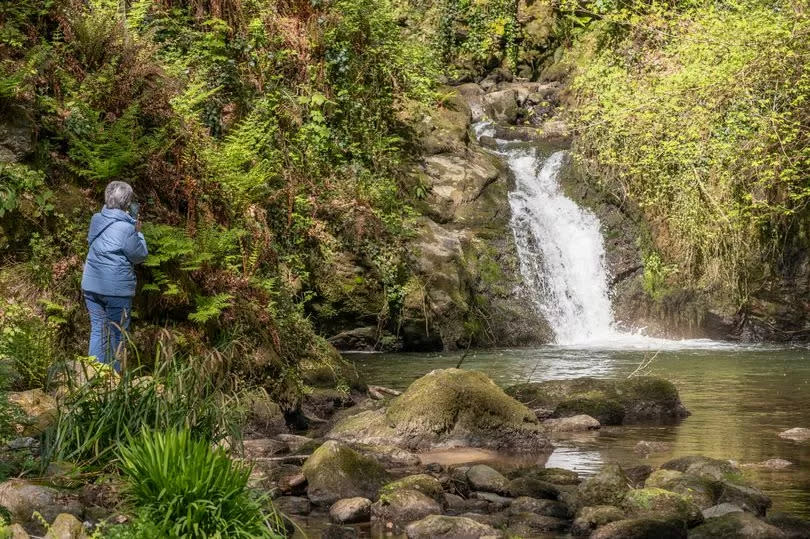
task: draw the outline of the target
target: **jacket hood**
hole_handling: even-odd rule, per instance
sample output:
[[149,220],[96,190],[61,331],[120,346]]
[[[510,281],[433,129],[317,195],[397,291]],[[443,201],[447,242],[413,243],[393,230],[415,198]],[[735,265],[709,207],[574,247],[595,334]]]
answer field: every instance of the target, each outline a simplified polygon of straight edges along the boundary
[[98,213],[94,217],[91,221],[88,234],[88,238],[94,238],[106,228],[110,224],[115,221],[120,221],[127,222],[134,225],[136,221],[126,212],[119,209],[109,209],[105,207]]

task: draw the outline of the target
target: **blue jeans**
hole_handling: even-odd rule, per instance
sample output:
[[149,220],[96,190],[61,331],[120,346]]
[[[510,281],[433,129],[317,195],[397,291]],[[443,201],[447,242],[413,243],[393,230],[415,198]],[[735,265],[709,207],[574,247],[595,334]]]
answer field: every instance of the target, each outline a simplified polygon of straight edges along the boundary
[[91,322],[91,329],[88,356],[94,356],[99,361],[106,364],[111,364],[116,371],[120,371],[120,363],[116,358],[121,344],[122,332],[129,330],[132,297],[107,296],[84,291],[84,295]]

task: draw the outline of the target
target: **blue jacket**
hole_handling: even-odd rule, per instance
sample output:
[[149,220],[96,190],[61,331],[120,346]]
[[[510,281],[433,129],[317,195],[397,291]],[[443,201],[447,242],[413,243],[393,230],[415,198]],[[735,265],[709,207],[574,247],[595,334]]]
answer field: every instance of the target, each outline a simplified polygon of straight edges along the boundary
[[135,230],[135,220],[125,211],[118,209],[109,209],[105,207],[98,213],[94,214],[91,220],[88,235],[89,251],[85,262],[81,286],[82,290],[108,296],[135,296],[136,280],[133,265],[143,262],[148,254],[147,246],[143,234]]

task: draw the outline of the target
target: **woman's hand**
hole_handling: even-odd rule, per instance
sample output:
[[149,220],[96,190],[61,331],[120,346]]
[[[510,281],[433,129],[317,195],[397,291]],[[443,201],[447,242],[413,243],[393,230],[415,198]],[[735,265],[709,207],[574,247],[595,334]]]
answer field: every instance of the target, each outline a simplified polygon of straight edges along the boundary
[[141,232],[142,224],[140,217],[136,220],[135,227],[136,232]]

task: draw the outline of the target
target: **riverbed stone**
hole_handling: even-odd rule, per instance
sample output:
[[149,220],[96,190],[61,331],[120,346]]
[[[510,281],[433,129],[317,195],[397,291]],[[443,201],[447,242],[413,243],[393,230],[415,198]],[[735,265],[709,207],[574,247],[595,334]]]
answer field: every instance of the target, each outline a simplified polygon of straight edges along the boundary
[[523,477],[531,478],[555,485],[579,485],[582,481],[576,472],[560,468],[547,468],[540,466],[533,466],[528,468],[519,469],[509,473],[508,476],[512,479]]
[[625,511],[615,506],[607,505],[599,505],[582,507],[577,513],[572,525],[571,532],[573,536],[588,536],[597,528],[612,522],[626,519]]
[[336,502],[330,507],[329,514],[332,521],[339,524],[348,524],[369,521],[371,514],[372,501],[367,498],[362,497],[342,498]]
[[499,538],[504,536],[501,532],[490,526],[465,517],[458,517],[434,515],[430,515],[416,522],[411,523],[405,529],[408,539],[456,538]]
[[561,489],[557,486],[551,483],[530,477],[519,477],[509,482],[508,490],[511,496],[516,497],[524,496],[542,499],[558,499],[560,495]]
[[85,533],[85,529],[81,521],[77,519],[73,514],[63,513],[58,515],[54,521],[50,526],[45,536],[45,539],[85,539],[89,536]]
[[579,432],[599,429],[602,426],[598,420],[588,415],[580,414],[575,416],[547,419],[543,422],[543,426],[551,432]]
[[703,516],[699,507],[686,497],[676,493],[661,489],[648,487],[640,489],[634,489],[627,492],[621,505],[629,516],[637,518],[652,518],[681,524],[691,528],[703,522]]
[[497,511],[499,512],[477,513],[465,513],[457,516],[471,519],[477,522],[496,528],[503,528],[507,526],[509,515],[504,511]]
[[487,116],[494,121],[499,122],[514,123],[517,118],[518,112],[517,94],[515,90],[511,89],[506,89],[485,94],[482,98],[482,103]]
[[620,425],[624,420],[625,411],[619,402],[611,399],[593,398],[573,398],[562,401],[556,406],[553,416],[556,418],[565,418],[574,416],[585,415],[591,416],[597,420],[600,424],[609,425]]
[[560,533],[568,530],[570,526],[570,521],[562,519],[529,512],[520,512],[518,513],[511,513],[508,525],[508,530],[511,535],[521,537],[536,537],[539,535],[552,532]]
[[627,519],[613,522],[600,527],[593,533],[591,534],[590,539],[687,539],[687,530],[681,525],[654,519]]
[[437,447],[462,446],[533,452],[547,452],[552,449],[536,418],[529,409],[507,395],[483,373],[458,369],[444,369],[433,371],[412,383],[404,393],[392,400],[387,409],[364,412],[341,421],[327,434],[327,438],[361,443],[394,445],[411,450],[424,450]]
[[430,515],[441,515],[443,511],[441,505],[432,498],[417,490],[402,488],[381,496],[379,500],[371,506],[371,513],[375,518],[384,522],[392,522],[398,524],[415,521]]
[[43,433],[48,427],[54,423],[57,417],[57,405],[56,400],[41,389],[37,388],[21,392],[10,392],[7,397],[8,401],[18,407],[25,416],[22,423],[16,427],[20,436],[27,437],[36,437]]
[[639,488],[643,486],[646,480],[653,472],[653,468],[649,465],[643,464],[627,468],[623,468],[623,470],[633,488]]
[[[18,523],[15,523],[5,528],[5,532],[8,534],[7,539],[30,539],[30,536],[26,530]],[[0,524],[0,532],[4,531],[2,524]]]
[[803,539],[810,538],[810,523],[806,520],[783,513],[779,512],[775,512],[770,514],[766,520],[767,523],[778,528],[790,539]]
[[493,492],[499,494],[509,494],[509,480],[497,471],[486,465],[480,464],[470,467],[466,474],[467,479],[472,489],[487,492]]
[[312,509],[312,505],[309,499],[305,497],[295,496],[282,496],[273,501],[275,507],[285,514],[300,515],[306,515],[310,513]]
[[5,507],[10,513],[15,521],[30,527],[35,532],[42,531],[42,525],[33,516],[36,511],[48,522],[53,522],[60,513],[67,513],[79,517],[83,515],[84,509],[77,496],[73,492],[62,491],[46,486],[31,483],[21,479],[13,479],[0,484],[0,507]]
[[376,460],[362,455],[344,444],[330,440],[321,445],[305,462],[302,471],[307,480],[307,493],[312,502],[319,505],[331,505],[339,499],[360,496],[372,499],[376,497],[380,487],[390,481],[390,476]]
[[625,495],[630,489],[630,482],[621,468],[616,464],[604,466],[598,474],[585,480],[579,485],[577,493],[580,506],[609,505],[619,506],[623,502]]
[[752,486],[726,481],[722,481],[719,486],[720,494],[717,500],[720,503],[731,503],[736,505],[749,512],[761,517],[765,515],[767,510],[772,504],[772,500],[759,489]]
[[525,496],[521,496],[512,501],[509,510],[512,513],[521,513],[526,512],[563,519],[570,519],[573,515],[571,508],[564,503],[558,501],[546,499],[539,499]]
[[649,441],[641,440],[634,447],[634,452],[641,455],[646,456],[650,454],[670,451],[672,447],[670,443],[657,441]]
[[432,476],[427,474],[418,474],[409,476],[387,484],[380,489],[381,496],[392,492],[396,490],[406,488],[416,490],[421,492],[432,498],[441,504],[445,503],[443,488],[439,480]]
[[801,442],[810,440],[810,428],[795,427],[781,432],[778,435],[780,438],[792,440]]
[[746,468],[752,468],[772,470],[783,470],[795,466],[792,462],[784,459],[774,458],[755,463],[750,463],[742,464],[741,467]]
[[660,469],[670,470],[674,470],[693,475],[708,477],[718,480],[737,479],[741,478],[741,472],[739,468],[727,460],[716,459],[699,455],[691,455],[671,460],[661,465]]
[[450,513],[459,514],[469,512],[484,512],[490,510],[490,503],[486,500],[475,498],[466,498],[453,494],[445,493],[445,505]]
[[703,524],[689,531],[689,539],[780,539],[788,537],[782,530],[757,518],[752,514],[745,512],[734,512],[719,517],[707,519]]
[[689,499],[702,509],[706,509],[716,504],[720,493],[720,483],[710,477],[687,474],[674,470],[661,469],[652,473],[644,483],[645,487],[651,487],[660,488],[680,494]]
[[734,504],[728,503],[723,503],[716,505],[712,506],[705,509],[702,512],[704,519],[715,518],[723,516],[730,513],[743,512],[743,509],[738,506]]

